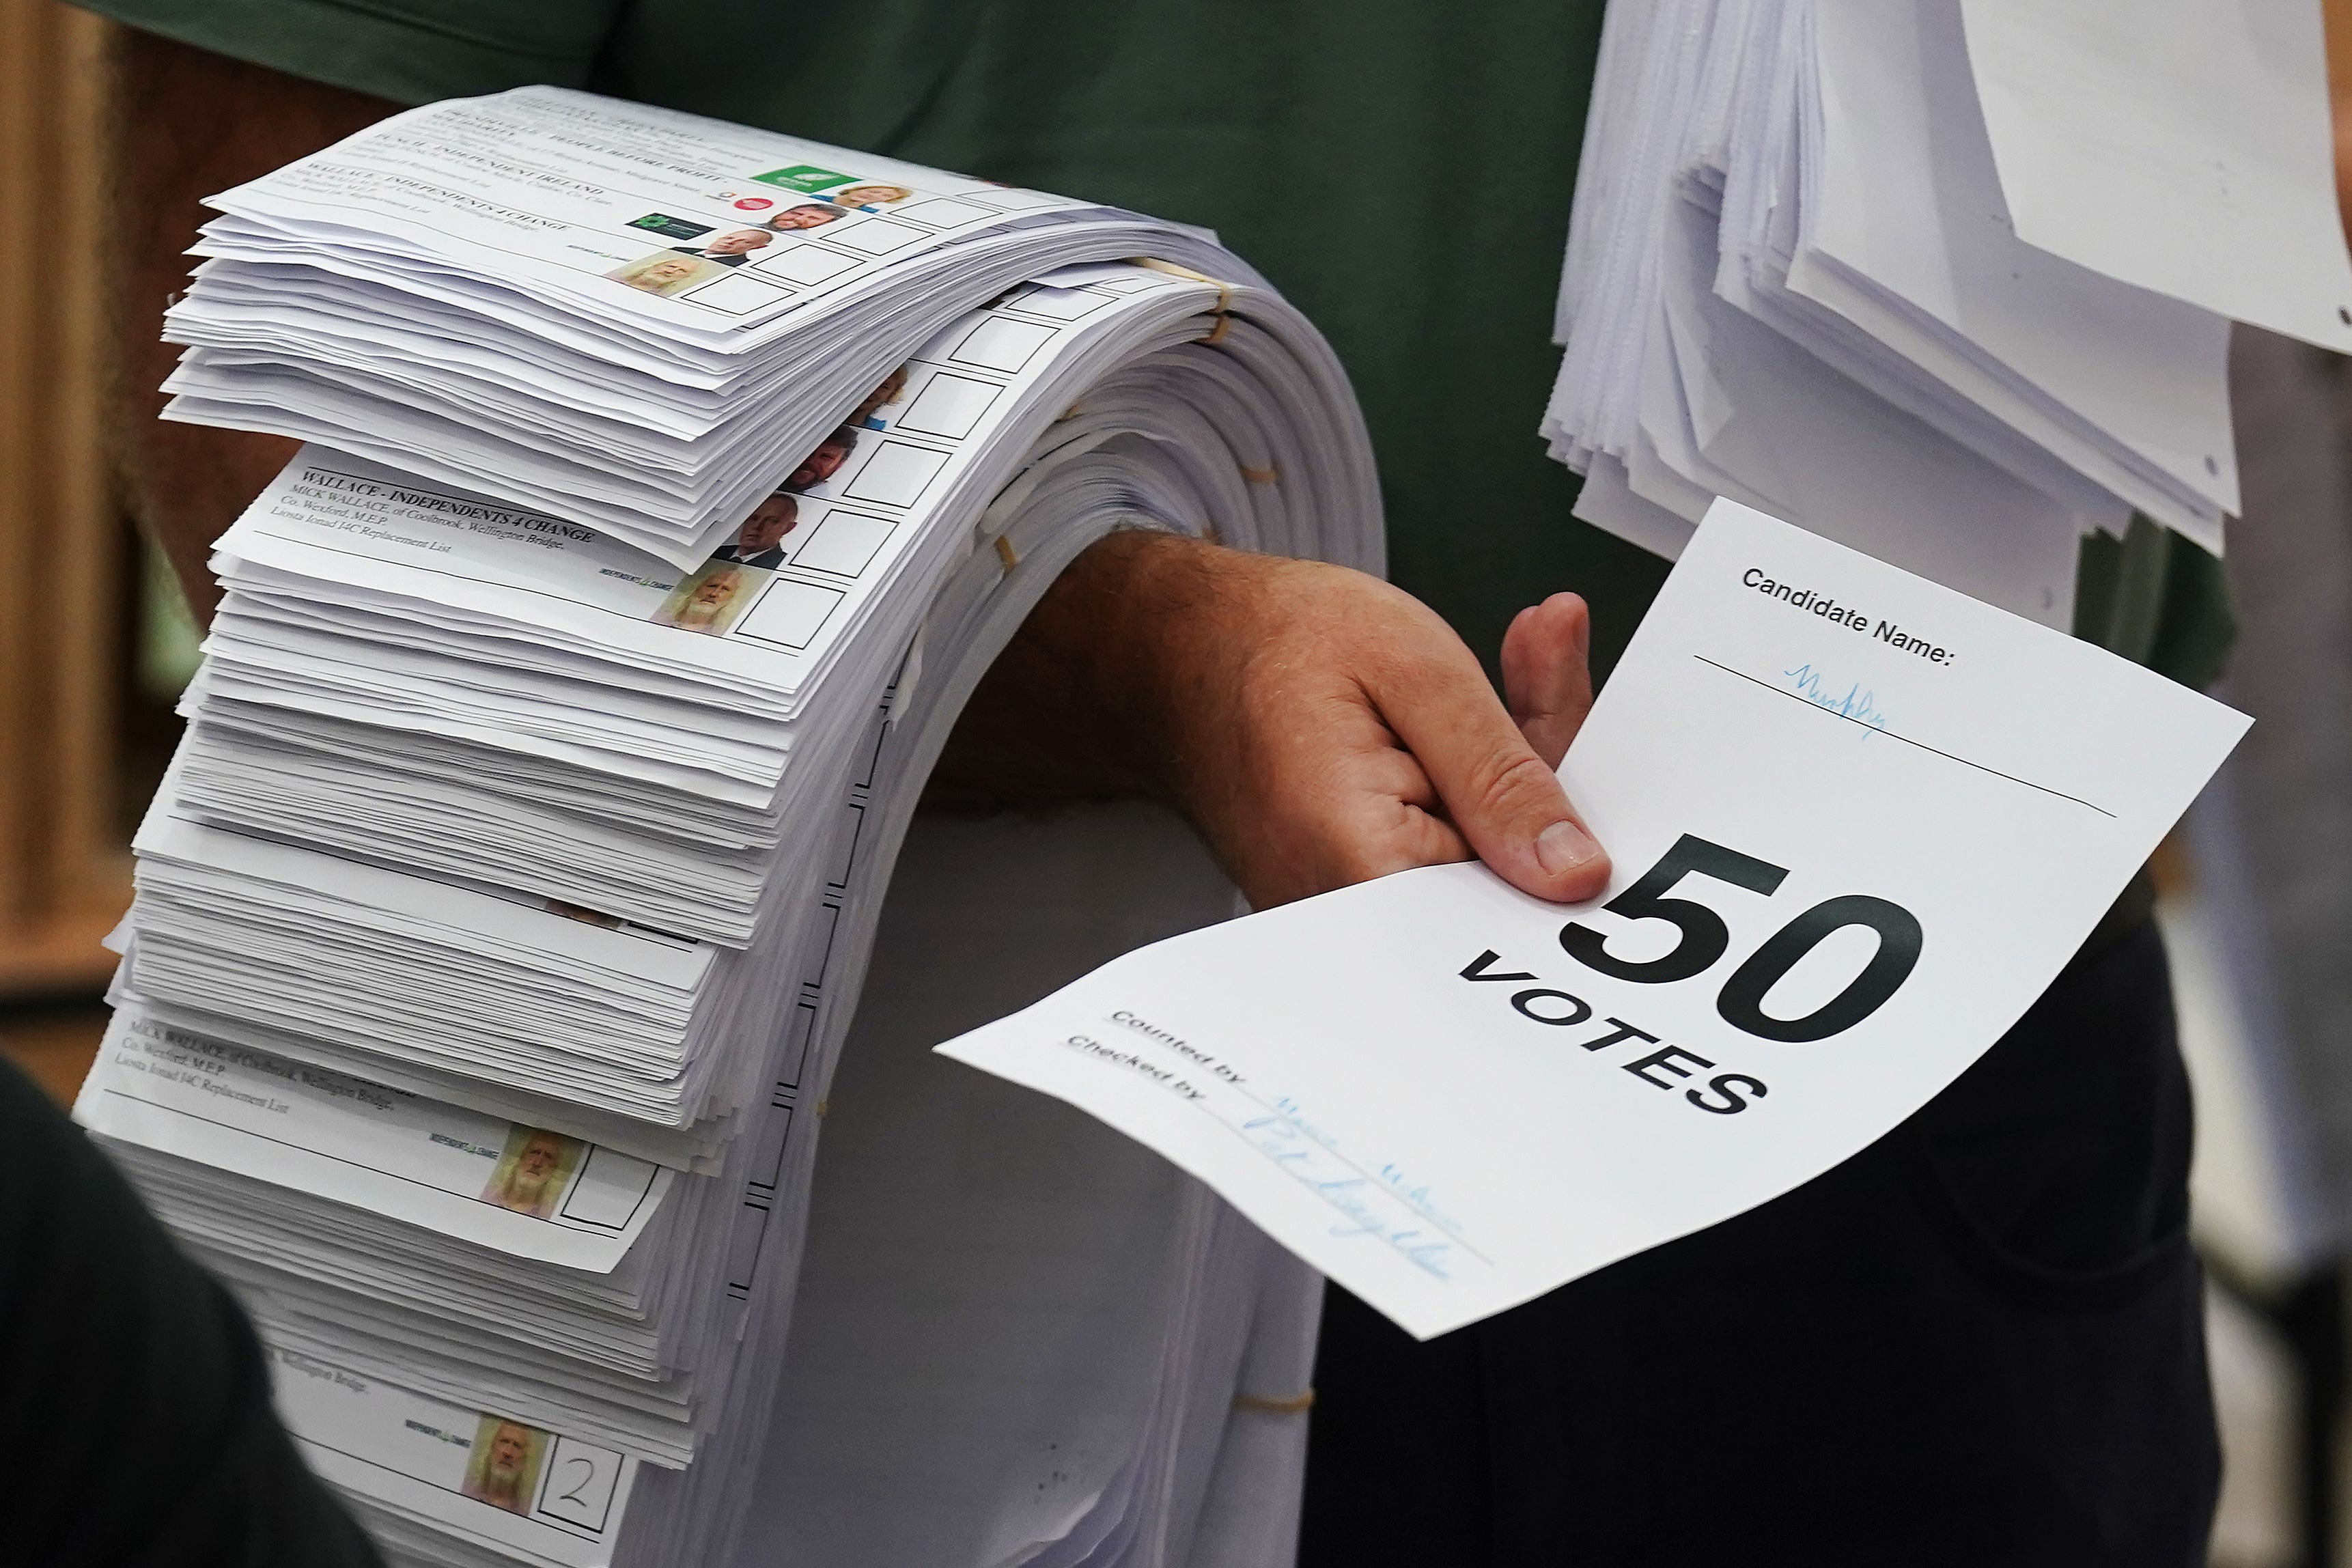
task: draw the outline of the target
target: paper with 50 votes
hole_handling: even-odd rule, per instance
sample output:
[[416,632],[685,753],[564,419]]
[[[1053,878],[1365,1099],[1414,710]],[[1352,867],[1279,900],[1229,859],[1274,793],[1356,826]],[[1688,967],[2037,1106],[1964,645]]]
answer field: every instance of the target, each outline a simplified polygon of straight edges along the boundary
[[1524,896],[1477,863],[1406,872],[1179,937],[1129,954],[1024,1011],[938,1047],[944,1054],[1069,1101],[1153,1148],[1212,1187],[1291,1249],[1423,1339],[1481,1319],[1635,1253],[1729,1218],[1824,1173],[1895,1127],[1981,1056],[2047,986],[2248,726],[2243,716],[2113,656],[1728,501],[1717,500],[1682,556],[1562,764],[1561,776],[1617,867],[1602,899],[1570,908]]

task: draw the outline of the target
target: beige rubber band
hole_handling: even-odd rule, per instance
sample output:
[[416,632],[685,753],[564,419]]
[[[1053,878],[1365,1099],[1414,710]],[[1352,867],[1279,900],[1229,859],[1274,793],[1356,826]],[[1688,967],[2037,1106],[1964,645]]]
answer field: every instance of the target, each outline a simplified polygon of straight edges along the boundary
[[1279,470],[1274,467],[1255,468],[1242,466],[1240,471],[1244,478],[1250,482],[1263,484],[1275,484],[1279,482]]
[[1008,537],[1000,533],[994,540],[994,549],[1002,563],[1004,571],[1009,574],[1019,565],[1019,558]]
[[1234,1408],[1276,1415],[1299,1415],[1307,1413],[1314,1405],[1316,1397],[1315,1390],[1311,1386],[1300,1394],[1286,1397],[1239,1394],[1234,1396],[1232,1403]]
[[1229,310],[1232,294],[1232,285],[1188,268],[1154,258],[1139,257],[1129,258],[1131,263],[1168,274],[1214,286],[1219,291],[1218,300],[1212,312],[1216,319],[1216,324],[1211,332],[1196,341],[1205,344],[1215,344],[1223,340],[1230,324]]

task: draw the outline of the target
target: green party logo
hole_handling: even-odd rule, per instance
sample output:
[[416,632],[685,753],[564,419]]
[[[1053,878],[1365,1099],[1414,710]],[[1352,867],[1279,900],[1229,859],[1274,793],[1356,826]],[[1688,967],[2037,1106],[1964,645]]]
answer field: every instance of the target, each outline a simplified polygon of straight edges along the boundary
[[854,176],[810,165],[795,165],[751,176],[758,182],[806,194],[815,194],[854,183]]

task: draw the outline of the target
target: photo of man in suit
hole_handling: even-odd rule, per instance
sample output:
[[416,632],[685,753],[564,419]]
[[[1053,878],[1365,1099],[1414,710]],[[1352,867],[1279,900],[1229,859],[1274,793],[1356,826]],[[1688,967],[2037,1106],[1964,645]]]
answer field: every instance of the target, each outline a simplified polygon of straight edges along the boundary
[[773,237],[771,234],[756,228],[741,228],[720,235],[698,246],[690,244],[670,247],[674,251],[720,266],[730,267],[740,266],[749,258],[749,253],[768,246]]
[[744,520],[734,541],[712,552],[710,562],[729,562],[772,570],[782,565],[785,555],[781,541],[795,528],[799,520],[798,500],[781,490],[768,497]]

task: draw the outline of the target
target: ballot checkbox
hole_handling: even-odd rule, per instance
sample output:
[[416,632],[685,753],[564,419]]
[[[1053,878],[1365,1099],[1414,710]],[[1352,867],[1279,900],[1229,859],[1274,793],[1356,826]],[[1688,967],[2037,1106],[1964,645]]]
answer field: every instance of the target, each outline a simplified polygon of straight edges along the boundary
[[912,506],[948,460],[949,454],[931,447],[898,441],[886,441],[853,477],[842,492],[845,497],[900,507]]
[[1055,334],[1055,329],[992,314],[973,327],[948,355],[952,362],[1010,374],[1019,372]]
[[837,225],[828,237],[835,244],[871,255],[888,254],[918,241],[932,237],[929,231],[913,225],[876,217]]
[[1105,295],[1083,289],[1059,288],[1034,283],[1005,301],[1004,309],[1061,321],[1075,320],[1109,305],[1110,301]]
[[982,203],[999,211],[1013,211],[1062,204],[1066,198],[1025,188],[1000,187],[979,193],[974,193],[968,199]]
[[846,595],[840,590],[783,578],[774,582],[734,628],[739,637],[795,649],[806,647]]
[[597,1145],[591,1148],[559,1211],[562,1218],[584,1225],[616,1230],[626,1226],[651,1195],[659,1167]]
[[751,270],[784,280],[805,285],[821,284],[863,267],[866,262],[814,243],[803,242],[785,247],[752,262]]
[[896,421],[895,428],[953,439],[968,437],[1003,391],[999,384],[943,372],[933,375],[912,397]]
[[793,564],[809,570],[854,578],[862,575],[887,542],[895,525],[889,519],[836,508],[829,510],[818,526],[793,556]]
[[938,227],[950,227],[996,216],[994,211],[970,202],[940,196],[893,209],[892,216],[910,219]]
[[750,313],[771,307],[797,290],[785,285],[738,270],[697,289],[682,297],[706,308],[738,315]]
[[535,1515],[554,1518],[595,1535],[601,1535],[610,1521],[612,1505],[623,1469],[624,1455],[566,1435],[557,1435],[548,1453]]

